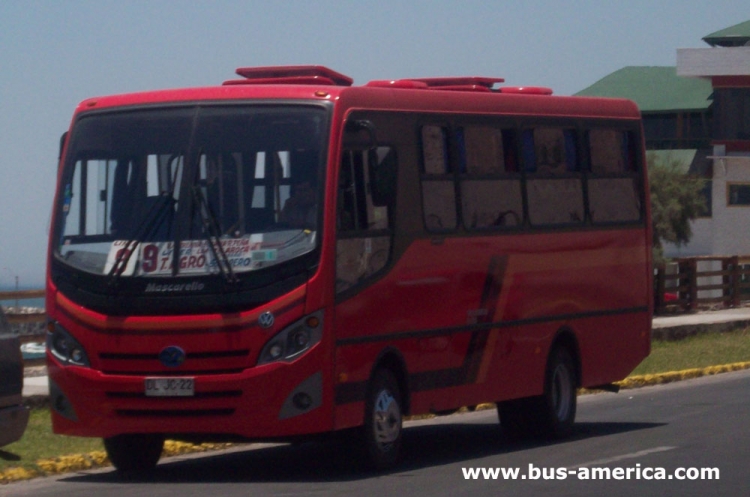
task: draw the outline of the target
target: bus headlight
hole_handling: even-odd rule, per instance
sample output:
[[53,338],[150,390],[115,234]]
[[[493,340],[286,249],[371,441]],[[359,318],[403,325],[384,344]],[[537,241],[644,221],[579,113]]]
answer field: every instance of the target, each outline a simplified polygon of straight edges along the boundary
[[321,340],[322,332],[322,311],[318,311],[301,319],[284,329],[269,340],[261,352],[258,361],[258,365],[279,361],[292,361]]
[[48,349],[52,355],[65,365],[74,365],[88,367],[90,366],[86,352],[80,343],[58,323],[49,322],[46,343]]

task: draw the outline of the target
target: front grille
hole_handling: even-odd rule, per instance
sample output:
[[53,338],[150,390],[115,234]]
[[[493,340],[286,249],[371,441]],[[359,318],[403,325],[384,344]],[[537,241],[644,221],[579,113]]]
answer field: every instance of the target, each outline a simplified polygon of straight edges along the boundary
[[140,409],[119,409],[115,411],[117,415],[128,417],[196,417],[219,416],[231,416],[236,410],[232,408],[223,408],[221,409],[190,409],[180,410],[176,409],[164,410]]
[[[195,359],[218,359],[238,357],[247,357],[250,352],[249,348],[240,350],[219,351],[205,352],[194,352],[186,354],[186,360]],[[100,353],[99,356],[101,360],[154,360],[158,361],[159,358],[158,353],[143,354],[127,353]]]
[[[234,398],[242,396],[242,390],[229,390],[227,391],[195,392],[193,396],[183,398],[190,399],[203,399],[230,398]],[[150,396],[146,396],[144,392],[107,392],[105,394],[108,398],[121,399],[145,399],[162,400],[166,397]]]
[[216,375],[225,374],[238,374],[243,372],[244,368],[229,369],[201,370],[183,370],[178,368],[177,370],[159,370],[155,369],[145,370],[137,370],[133,371],[129,370],[109,369],[102,370],[102,373],[108,375],[131,376],[157,376],[162,377],[175,376],[179,377],[184,376]]
[[247,348],[232,350],[221,350],[186,352],[184,361],[180,366],[174,367],[165,366],[159,359],[159,349],[151,352],[125,352],[105,351],[98,354],[99,363],[96,368],[109,375],[142,376],[183,376],[188,375],[193,376],[217,374],[237,374],[242,372],[250,366],[250,357],[251,349]]

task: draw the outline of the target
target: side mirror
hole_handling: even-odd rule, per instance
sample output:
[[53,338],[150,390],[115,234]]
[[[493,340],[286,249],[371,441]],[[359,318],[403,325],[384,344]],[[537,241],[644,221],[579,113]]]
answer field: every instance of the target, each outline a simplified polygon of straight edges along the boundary
[[62,134],[62,135],[59,142],[58,165],[59,164],[62,158],[64,148],[68,133],[67,131]]
[[377,145],[376,131],[373,123],[368,120],[349,120],[344,127],[343,148],[349,150],[367,150],[374,149]]

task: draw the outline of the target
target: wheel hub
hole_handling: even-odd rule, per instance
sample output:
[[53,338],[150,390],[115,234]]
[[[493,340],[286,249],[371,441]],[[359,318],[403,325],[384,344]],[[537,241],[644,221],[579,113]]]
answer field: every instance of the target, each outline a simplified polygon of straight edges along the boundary
[[382,390],[378,396],[375,404],[374,417],[373,415],[374,423],[375,437],[381,448],[387,450],[389,445],[396,441],[399,436],[401,428],[401,414],[399,406],[392,394],[387,390]]

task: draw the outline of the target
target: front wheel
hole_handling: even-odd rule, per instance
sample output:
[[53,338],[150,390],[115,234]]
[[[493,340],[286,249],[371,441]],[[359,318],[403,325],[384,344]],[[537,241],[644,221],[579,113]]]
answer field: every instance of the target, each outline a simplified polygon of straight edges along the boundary
[[377,469],[384,469],[394,466],[399,458],[402,436],[403,411],[401,394],[398,383],[392,372],[386,369],[381,369],[376,372],[371,381],[366,402],[365,423],[363,427],[363,440],[369,465]]
[[117,470],[123,472],[145,472],[153,469],[160,459],[164,444],[164,437],[160,435],[148,434],[125,434],[103,439],[104,443],[105,449],[110,460]]

